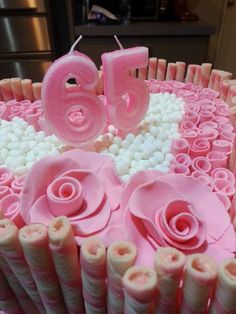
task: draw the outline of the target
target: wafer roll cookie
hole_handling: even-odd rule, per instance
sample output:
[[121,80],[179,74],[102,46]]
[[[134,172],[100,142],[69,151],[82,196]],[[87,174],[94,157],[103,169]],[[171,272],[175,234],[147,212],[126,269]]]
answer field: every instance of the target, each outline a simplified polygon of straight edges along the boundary
[[47,314],[67,313],[63,300],[61,293],[59,282],[54,269],[52,257],[49,249],[48,240],[48,231],[46,226],[39,224],[34,224],[32,225],[23,227],[19,232],[19,239],[21,244],[23,248],[24,254],[29,266],[36,284],[43,303],[45,307]]
[[57,217],[51,221],[48,231],[49,237],[50,248],[52,253],[55,268],[59,279],[68,313],[76,313],[80,314],[84,313],[84,307],[82,293],[81,275],[79,262],[78,258],[78,254],[77,245],[73,233],[71,225],[67,217]]
[[157,58],[153,57],[151,58],[149,58],[148,70],[148,74],[147,78],[148,80],[152,79],[156,79],[157,71]]
[[91,307],[96,308],[99,314],[106,313],[106,254],[106,250],[103,241],[98,238],[94,236],[86,239],[83,243],[81,247],[80,257],[81,271],[82,278],[83,294],[85,302],[86,313],[89,313],[88,310]]
[[24,99],[32,101],[34,100],[33,89],[32,85],[32,81],[29,79],[23,79],[21,82],[23,95],[24,97]]
[[40,297],[34,280],[32,276],[24,256],[23,251],[18,238],[18,234],[19,230],[18,229],[13,222],[8,219],[0,220],[0,251],[6,260],[10,267],[12,271],[23,287],[27,293],[31,298],[41,313],[46,313]]
[[236,314],[236,259],[232,259],[223,262],[219,267],[218,274],[218,281],[214,300],[212,304],[210,314]]
[[212,64],[210,63],[203,63],[201,67],[200,84],[203,88],[207,88],[209,83],[210,75],[212,67]]
[[124,314],[149,314],[152,310],[153,300],[157,298],[158,293],[157,286],[157,275],[155,271],[151,269],[145,267],[137,266],[133,266],[127,270],[123,278],[123,284],[125,296],[125,301]]
[[186,63],[184,62],[176,62],[176,78],[175,76],[176,81],[183,82],[184,82],[185,74]]
[[174,248],[164,247],[166,248],[159,248],[155,255],[154,262],[154,266],[157,273],[160,293],[160,297],[155,309],[154,313],[159,314],[175,314],[178,302],[179,296],[179,292],[180,282],[182,278],[184,266],[185,266],[186,258],[184,254]]
[[137,255],[137,250],[136,246],[132,243],[127,241],[118,241],[120,242],[115,242],[109,246],[107,253],[107,265],[108,287],[108,313],[112,313],[119,314],[123,313],[124,305],[124,295],[123,290],[122,279],[125,273],[130,267],[134,265]]
[[196,65],[196,69],[193,81],[194,86],[195,85],[199,85],[201,76],[201,67],[200,65]]
[[0,309],[10,314],[24,314],[24,313],[13,292],[10,287],[6,278],[2,271],[0,269]]
[[103,72],[102,70],[98,70],[98,75],[99,77],[98,82],[95,88],[95,91],[97,95],[102,95],[103,93]]
[[183,291],[183,301],[180,313],[196,313],[194,314],[206,313],[207,308],[209,299],[215,287],[217,275],[217,268],[214,261],[209,257],[203,254],[197,254],[199,253],[188,256],[187,260],[184,280]]
[[37,82],[36,82],[32,84],[34,99],[37,100],[41,99],[41,83]]
[[138,69],[138,78],[144,80],[148,79],[147,78],[147,67],[142,68]]
[[164,81],[165,79],[166,67],[167,61],[164,59],[158,59],[157,68],[157,74],[156,79],[160,81]]
[[22,286],[17,279],[13,273],[10,267],[6,261],[5,258],[0,255],[0,267],[2,271],[7,279],[8,282],[22,309],[25,314],[33,314],[31,313],[39,314],[38,310],[30,298],[26,293]]
[[175,63],[168,63],[167,67],[166,78],[167,82],[169,80],[175,80],[176,72],[177,67]]
[[13,95],[10,83],[10,79],[2,79],[0,82],[0,86],[1,94],[3,98],[3,99],[5,102],[10,100],[13,99]]
[[20,101],[24,99],[21,83],[21,79],[19,78],[11,78],[10,81],[10,83],[13,94],[14,99],[17,99],[15,100]]
[[188,64],[187,72],[185,80],[185,82],[188,82],[193,83],[194,78],[196,71],[196,65],[192,64],[190,64],[189,66]]

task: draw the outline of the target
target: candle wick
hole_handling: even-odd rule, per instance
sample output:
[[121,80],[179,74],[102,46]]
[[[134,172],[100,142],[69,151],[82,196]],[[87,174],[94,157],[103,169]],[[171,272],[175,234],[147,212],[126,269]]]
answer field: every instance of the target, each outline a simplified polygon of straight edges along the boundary
[[71,47],[70,51],[68,52],[71,53],[74,51],[74,50],[76,46],[83,37],[84,36],[80,35]]
[[116,35],[114,35],[114,37],[116,41],[120,48],[120,49],[124,49],[123,45],[121,43]]

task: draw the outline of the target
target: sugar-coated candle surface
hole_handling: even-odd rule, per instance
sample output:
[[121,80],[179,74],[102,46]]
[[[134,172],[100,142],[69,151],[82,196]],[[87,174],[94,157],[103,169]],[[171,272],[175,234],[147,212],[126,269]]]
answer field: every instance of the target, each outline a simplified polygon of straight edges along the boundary
[[142,120],[148,108],[149,96],[148,87],[144,81],[130,76],[129,72],[137,68],[143,68],[147,66],[148,62],[148,48],[144,47],[133,47],[135,48],[124,49],[102,54],[102,59],[104,78],[104,92],[107,98],[108,110],[110,123],[117,127],[118,129],[126,132],[134,129]]
[[[95,140],[97,136],[101,134],[106,125],[106,116],[104,107],[100,99],[92,91],[95,87],[98,81],[98,73],[95,64],[85,54],[73,51],[55,61],[49,69],[44,78],[42,89],[42,99],[45,118],[51,129],[61,140],[70,145],[77,147]],[[69,88],[65,85],[70,78],[74,78],[78,85]]]

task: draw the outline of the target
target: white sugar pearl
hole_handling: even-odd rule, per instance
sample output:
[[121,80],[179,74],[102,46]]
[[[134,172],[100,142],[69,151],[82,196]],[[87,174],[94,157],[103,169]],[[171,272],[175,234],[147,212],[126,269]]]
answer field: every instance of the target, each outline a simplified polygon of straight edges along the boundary
[[43,150],[50,150],[52,147],[53,146],[49,143],[42,142],[42,143],[37,144],[39,145],[36,144],[38,148],[38,149]]
[[9,156],[16,157],[20,156],[21,154],[19,149],[14,149],[9,151]]
[[130,133],[126,135],[125,139],[131,143],[134,141],[135,137],[135,135],[131,133]]
[[26,167],[28,170],[32,168],[31,167],[36,163],[33,161],[29,162],[27,162],[26,165]]
[[128,148],[130,151],[134,153],[138,151],[139,147],[139,145],[131,144]]
[[131,166],[132,168],[136,168],[138,166],[138,162],[136,160],[132,160],[131,162]]
[[130,142],[127,140],[123,140],[121,145],[122,145],[123,148],[128,148],[130,146]]
[[162,163],[163,166],[166,167],[170,167],[171,162],[168,160],[164,160]]
[[125,175],[124,175],[121,177],[124,182],[128,182],[130,180],[130,176],[127,174]]
[[15,168],[15,171],[16,175],[20,175],[18,176],[23,175],[27,172],[27,170],[26,166],[19,166]]
[[137,172],[136,168],[130,168],[129,170],[129,174],[132,175],[136,173]]
[[45,157],[49,156],[49,155],[48,151],[42,150],[43,151],[39,151],[37,155],[40,159]]
[[26,161],[29,162],[35,161],[36,159],[35,153],[33,151],[29,151],[26,156]]
[[165,156],[165,160],[173,161],[174,159],[174,155],[170,153],[167,153]]
[[38,147],[38,143],[36,141],[32,141],[32,140],[28,142],[28,147],[31,149],[35,149],[33,148]]
[[111,134],[115,135],[116,134],[116,130],[115,126],[111,125],[108,126],[108,130]]
[[123,175],[127,173],[129,168],[129,162],[127,161],[121,161],[116,164],[117,172],[121,175]]
[[119,154],[120,156],[125,155],[123,154],[127,151],[123,148],[120,148],[119,150]]
[[164,159],[164,154],[162,152],[158,152],[158,151],[154,153],[154,156],[153,156],[157,163],[159,163],[163,161]]
[[153,157],[149,158],[149,163],[151,167],[155,166],[156,165],[156,161],[154,157],[152,156]]
[[162,149],[162,153],[165,154],[169,153],[171,149],[172,148],[168,145],[163,145]]
[[9,156],[9,150],[5,148],[6,149],[2,149],[0,153],[2,158],[4,159],[7,158],[8,154]]
[[119,151],[119,146],[116,144],[112,144],[109,148],[110,153],[111,153],[115,155],[117,155]]
[[150,129],[150,133],[154,136],[157,136],[159,132],[159,128],[154,126],[153,125]]
[[140,161],[142,158],[142,154],[139,152],[135,152],[134,154],[134,158],[136,161]]
[[117,137],[114,137],[113,139],[113,143],[119,146],[120,147],[122,143],[122,142],[121,138]]

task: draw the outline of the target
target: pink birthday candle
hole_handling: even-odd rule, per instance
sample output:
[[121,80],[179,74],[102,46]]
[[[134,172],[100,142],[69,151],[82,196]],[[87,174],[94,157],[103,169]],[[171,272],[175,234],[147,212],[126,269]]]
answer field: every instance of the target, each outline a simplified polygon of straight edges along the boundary
[[166,67],[167,61],[164,59],[158,59],[157,70],[157,74],[156,79],[160,81],[164,81],[165,79]]
[[185,74],[186,63],[184,62],[176,62],[176,78],[175,76],[176,81],[183,82],[184,82]]
[[0,267],[5,276],[6,277],[9,284],[20,305],[23,310],[23,313],[28,314],[33,314],[31,313],[39,314],[41,314],[40,313],[34,304],[31,299],[25,291],[21,284],[19,282],[14,274],[11,269],[9,265],[6,261],[4,257],[0,254]]
[[123,278],[123,284],[125,297],[125,301],[124,314],[152,314],[152,308],[154,300],[156,301],[158,298],[158,294],[157,283],[158,285],[157,275],[155,271],[151,269],[145,267],[139,266],[133,266],[127,270]]
[[185,81],[186,82],[194,83],[193,82],[196,71],[196,65],[192,64],[189,64],[187,70]]
[[[69,53],[56,60],[49,68],[43,80],[42,89],[42,101],[45,119],[53,133],[64,142],[71,146],[83,146],[91,144],[105,129],[107,121],[106,112],[103,104],[99,97],[95,94],[94,89],[98,81],[98,73],[96,65],[84,54],[74,51],[75,46],[81,38],[80,36],[70,49]],[[66,83],[69,78],[75,78],[78,85],[70,88],[66,88]]]
[[82,277],[83,297],[84,295],[86,313],[92,313],[105,314],[107,310],[106,303],[106,295],[107,291],[106,286],[106,250],[103,241],[98,238],[94,236],[86,239],[82,244],[80,254],[81,273]]
[[132,243],[127,241],[122,241],[118,242],[115,242],[110,245],[107,252],[107,266],[108,286],[107,299],[108,313],[112,313],[121,314],[124,312],[124,295],[122,282],[122,278],[127,270],[134,265],[136,258],[137,254],[137,250],[136,246]]
[[20,101],[24,99],[23,93],[22,89],[21,80],[20,78],[11,78],[10,83],[13,94],[14,99],[17,99],[15,100]]
[[166,78],[167,82],[169,80],[175,80],[176,72],[177,67],[175,63],[168,63],[167,68],[166,74]]
[[46,226],[39,224],[34,224],[32,225],[23,227],[19,232],[19,239],[23,249],[25,257],[37,286],[38,290],[47,313],[54,314],[66,314],[67,312],[64,303],[58,279],[55,271],[51,254],[49,249],[48,238],[48,230]]
[[217,286],[214,299],[211,307],[210,314],[236,314],[236,297],[235,299],[236,291],[236,259],[231,259],[223,262],[220,264],[218,272],[218,279]]
[[217,275],[217,268],[215,262],[209,257],[203,254],[197,253],[192,255],[188,256],[186,265],[184,281],[183,288],[183,299],[181,308],[180,313],[185,314],[189,314],[191,313],[198,314],[206,313],[209,298],[210,298],[215,287]]
[[[132,69],[148,67],[148,48],[144,47],[135,47],[133,48],[116,50],[109,53],[104,53],[102,56],[102,60],[104,75],[104,93],[107,99],[109,119],[111,123],[122,132],[134,131],[145,115],[148,108],[149,100],[149,92],[147,84],[143,80],[131,77],[128,72]],[[129,97],[122,97],[126,94]]]
[[157,58],[153,57],[151,58],[149,58],[148,69],[148,80],[152,79],[156,79],[157,69]]
[[24,98],[25,99],[32,101],[34,100],[33,89],[32,85],[32,81],[29,79],[24,79],[21,81],[22,89],[22,90]]
[[24,313],[13,292],[10,287],[6,278],[3,272],[0,269],[0,309],[9,314],[24,314]]
[[34,97],[34,100],[38,100],[41,99],[41,91],[42,83],[38,82],[36,82],[32,84],[33,93]]
[[60,216],[54,219],[50,222],[48,230],[49,238],[49,243],[53,258],[55,267],[61,287],[67,309],[69,314],[80,314],[84,313],[84,306],[83,302],[82,293],[81,277],[80,268],[78,256],[78,250],[71,225],[67,217]]
[[5,102],[10,100],[13,99],[13,95],[10,83],[10,79],[2,79],[0,82],[0,88],[3,99]]
[[160,292],[160,296],[159,301],[156,306],[154,313],[159,314],[175,314],[177,307],[179,299],[180,282],[182,278],[184,266],[185,266],[186,258],[184,254],[174,248],[164,247],[166,248],[160,248],[158,249],[154,259],[154,266],[157,273],[158,279],[158,285]]
[[203,88],[207,88],[209,83],[210,75],[212,67],[212,64],[210,63],[202,63],[201,69],[200,82],[200,86],[205,87]]
[[24,256],[23,251],[18,238],[18,234],[19,230],[13,222],[8,219],[0,220],[0,251],[11,268],[12,271],[21,284],[24,289],[34,302],[38,309],[42,313],[46,313],[40,297],[34,280],[32,276]]

